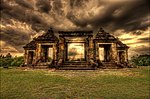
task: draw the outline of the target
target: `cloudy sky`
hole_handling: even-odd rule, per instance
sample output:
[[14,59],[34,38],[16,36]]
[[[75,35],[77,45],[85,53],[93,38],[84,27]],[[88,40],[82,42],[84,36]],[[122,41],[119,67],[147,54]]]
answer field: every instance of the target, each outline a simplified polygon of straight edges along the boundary
[[23,55],[24,51],[22,47],[27,43],[33,39],[36,35],[39,35],[45,31],[50,27],[52,27],[56,30],[72,30],[87,29],[91,29],[97,31],[99,27],[103,27],[105,31],[113,34],[117,37],[119,37],[122,42],[126,44],[130,47],[129,52],[129,56],[137,54],[143,54],[148,53],[149,49],[149,36],[150,36],[149,32],[150,28],[149,19],[149,11],[148,0],[1,0],[0,6],[1,14],[0,18],[1,18],[0,28],[1,40],[1,47],[0,52],[3,54],[10,52],[14,55]]

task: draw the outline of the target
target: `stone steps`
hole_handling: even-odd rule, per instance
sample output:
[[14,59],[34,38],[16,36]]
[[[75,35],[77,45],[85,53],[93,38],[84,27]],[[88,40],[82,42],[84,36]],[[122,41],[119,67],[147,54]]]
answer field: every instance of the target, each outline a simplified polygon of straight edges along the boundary
[[35,69],[46,69],[50,67],[48,66],[52,63],[50,62],[40,62],[38,63],[34,66],[32,67]]
[[104,68],[111,69],[115,69],[127,67],[123,64],[118,64],[114,62],[102,62],[102,65],[104,65],[100,68],[106,69]]
[[61,65],[74,65],[72,66],[77,65],[77,66],[80,65],[80,66],[83,65],[89,65],[86,63],[77,63],[79,64],[75,63],[64,63]]
[[46,66],[35,66],[32,68],[37,69],[48,69],[50,67]]
[[46,66],[51,64],[51,62],[40,62],[35,65],[39,66]]
[[102,62],[103,66],[102,67],[103,69],[107,68],[108,69],[117,69],[118,67],[117,63],[113,62]]
[[78,66],[74,67],[76,66],[72,67],[73,66],[69,67],[71,66],[64,66],[57,68],[60,70],[95,70],[97,68],[86,66],[81,66],[83,67]]
[[60,67],[59,65],[58,69],[63,70],[93,70],[96,68],[94,68],[89,65],[88,64],[87,62],[83,61],[76,62],[72,61],[67,61],[69,62],[64,62]]

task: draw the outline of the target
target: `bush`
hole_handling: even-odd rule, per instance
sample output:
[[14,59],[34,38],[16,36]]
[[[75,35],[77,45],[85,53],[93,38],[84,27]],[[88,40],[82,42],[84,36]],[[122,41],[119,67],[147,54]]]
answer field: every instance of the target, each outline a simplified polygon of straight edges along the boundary
[[132,61],[135,65],[140,66],[150,66],[150,55],[138,55],[131,57],[131,63]]
[[11,62],[11,66],[19,66],[23,65],[24,61],[23,57],[21,55],[20,57],[16,57],[12,59],[14,60]]
[[12,61],[14,60],[11,58],[3,57],[5,58],[0,58],[0,66],[10,66]]
[[1,55],[0,58],[0,66],[6,67],[13,66],[20,66],[24,63],[24,59],[23,56],[17,57],[12,57],[10,53],[9,53],[5,56]]

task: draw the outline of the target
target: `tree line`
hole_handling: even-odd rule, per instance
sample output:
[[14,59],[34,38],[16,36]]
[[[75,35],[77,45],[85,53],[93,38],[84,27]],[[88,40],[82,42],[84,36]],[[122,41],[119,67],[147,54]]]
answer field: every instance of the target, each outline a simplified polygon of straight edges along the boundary
[[20,56],[16,57],[18,56],[12,57],[13,56],[9,53],[5,55],[2,55],[1,53],[0,58],[0,66],[6,67],[13,66],[19,66],[23,65],[24,61],[24,60],[23,56]]
[[136,55],[132,57],[131,56],[131,60],[129,60],[137,66],[150,66],[150,55],[144,54],[146,55]]

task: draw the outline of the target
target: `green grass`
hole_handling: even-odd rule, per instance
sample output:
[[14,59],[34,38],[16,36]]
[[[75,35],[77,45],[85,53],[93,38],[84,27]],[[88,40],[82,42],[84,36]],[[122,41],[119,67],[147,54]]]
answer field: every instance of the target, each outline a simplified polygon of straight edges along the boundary
[[149,82],[149,74],[150,72],[149,67],[141,67],[143,68],[121,69],[104,70],[88,71],[62,71],[40,70],[34,70],[28,69],[30,70],[14,69],[16,68],[10,69],[2,69],[1,67],[1,89],[0,91],[1,99],[148,99],[150,98],[149,93],[149,87],[150,89]]

